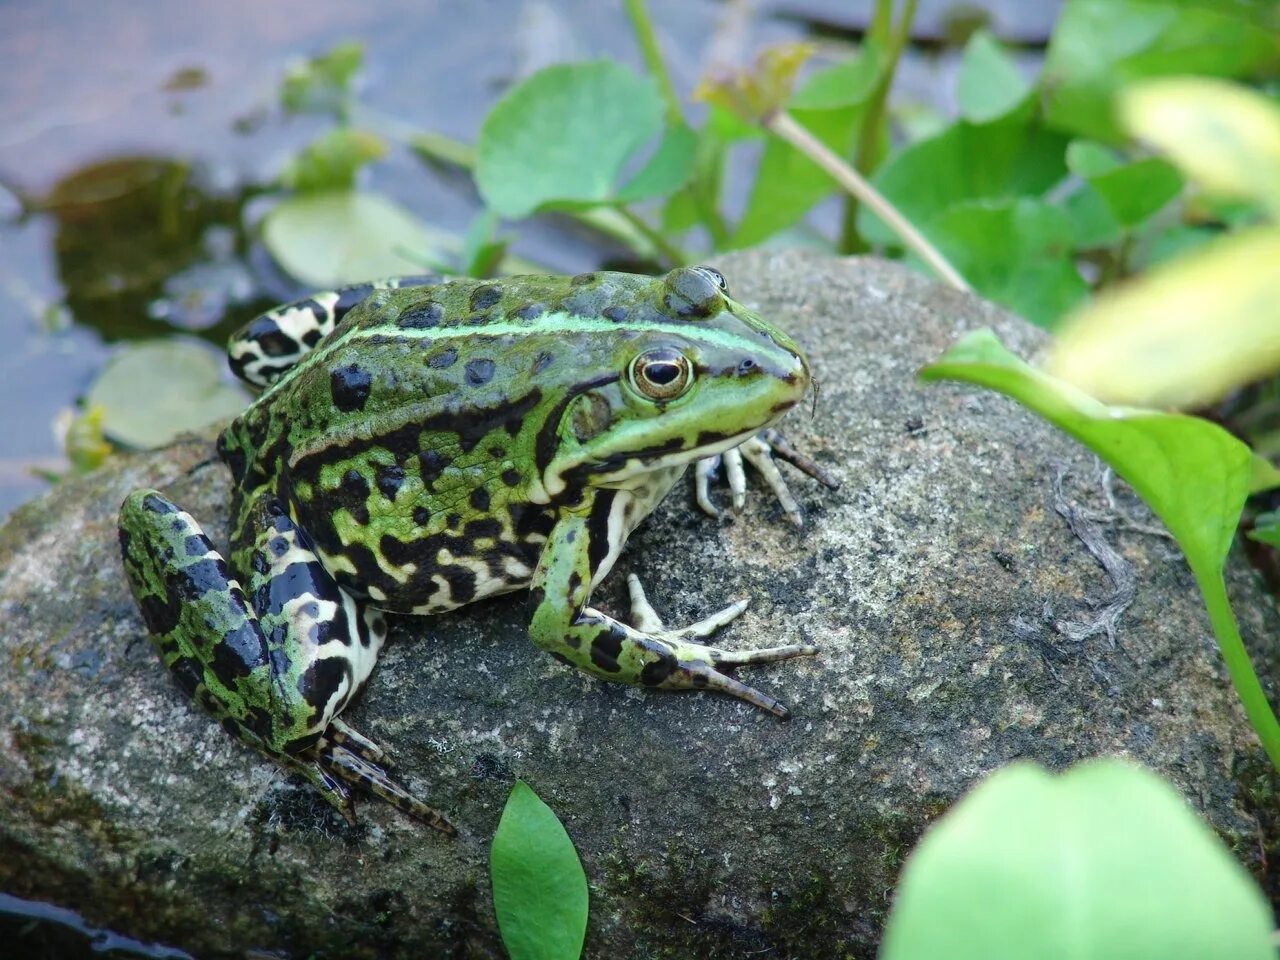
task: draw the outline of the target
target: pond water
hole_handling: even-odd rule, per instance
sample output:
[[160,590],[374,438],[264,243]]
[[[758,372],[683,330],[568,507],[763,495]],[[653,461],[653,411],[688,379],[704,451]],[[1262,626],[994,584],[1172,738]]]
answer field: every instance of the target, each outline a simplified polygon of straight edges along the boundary
[[[217,351],[230,331],[259,310],[301,292],[277,271],[253,235],[254,201],[292,152],[329,127],[326,120],[283,117],[275,99],[285,65],[352,38],[366,45],[361,101],[408,126],[472,142],[487,106],[514,80],[555,60],[600,56],[640,66],[633,38],[620,7],[597,0],[478,0],[462,6],[454,0],[386,0],[377,4],[306,0],[82,3],[48,0],[0,6],[0,53],[6,69],[0,92],[0,327],[7,345],[0,353],[0,516],[45,487],[30,471],[64,467],[54,420],[73,405],[120,342],[178,332],[197,335]],[[653,0],[649,4],[676,85],[686,95],[710,61],[742,61],[764,44],[816,34],[828,43],[855,40],[870,15],[871,0],[771,0],[759,3]],[[428,169],[404,149],[376,165],[371,183],[434,226],[461,233],[480,207],[468,182]],[[973,5],[924,0],[915,21],[921,48],[898,79],[909,95],[934,99],[956,59],[936,52],[952,25],[970,18]],[[523,224],[515,250],[557,272],[595,268],[616,252],[562,224]],[[1058,3],[985,3],[997,31],[1015,41],[1037,45],[1048,35]]]

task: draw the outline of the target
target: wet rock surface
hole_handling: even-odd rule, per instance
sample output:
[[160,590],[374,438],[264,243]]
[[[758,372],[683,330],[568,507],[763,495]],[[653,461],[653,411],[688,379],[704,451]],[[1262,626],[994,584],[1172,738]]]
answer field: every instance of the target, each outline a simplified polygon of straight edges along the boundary
[[[789,724],[718,695],[645,692],[602,683],[558,664],[528,643],[523,593],[433,619],[400,618],[364,698],[346,716],[392,750],[405,781],[459,824],[460,837],[447,840],[373,800],[359,804],[360,826],[350,829],[307,789],[231,739],[187,703],[157,662],[124,582],[116,546],[115,509],[130,489],[158,485],[216,532],[225,525],[228,477],[205,437],[115,463],[19,509],[0,532],[0,890],[76,908],[92,923],[210,957],[241,955],[248,948],[327,957],[500,956],[487,879],[487,847],[513,778],[524,778],[559,814],[580,852],[591,887],[588,957],[870,956],[900,866],[922,829],[987,772],[1017,758],[1062,767],[1080,758],[1121,753],[1167,776],[1257,873],[1265,843],[1241,777],[1262,761],[1219,659],[1193,580],[1175,546],[1125,489],[1112,489],[1091,455],[1001,397],[953,385],[917,386],[914,372],[966,331],[991,325],[1016,353],[1033,354],[1043,335],[992,306],[934,285],[892,264],[755,250],[718,261],[735,295],[790,331],[807,349],[822,386],[814,408],[792,412],[785,433],[842,479],[837,493],[793,475],[809,524],[796,532],[756,483],[745,514],[721,526],[674,493],[635,536],[596,600],[624,615],[624,573],[637,571],[667,623],[689,622],[743,595],[754,602],[718,642],[734,648],[807,641],[822,645],[822,657],[741,672],[794,710]],[[1280,620],[1250,571],[1237,561],[1227,579],[1267,690],[1274,690]],[[1062,515],[1072,509],[1121,559],[1110,576]],[[1104,630],[1127,575],[1133,598]]]

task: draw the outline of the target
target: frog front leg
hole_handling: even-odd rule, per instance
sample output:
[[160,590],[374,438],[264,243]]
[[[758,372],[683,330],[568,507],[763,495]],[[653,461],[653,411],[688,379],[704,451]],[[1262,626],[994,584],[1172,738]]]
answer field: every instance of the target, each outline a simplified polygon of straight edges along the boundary
[[338,586],[317,559],[307,539],[273,496],[261,495],[250,508],[246,544],[247,591],[243,589],[194,519],[153,490],[133,493],[120,509],[120,537],[125,571],[160,657],[185,691],[237,739],[306,777],[349,822],[355,822],[347,785],[357,784],[439,830],[453,831],[445,819],[388,776],[382,750],[336,717],[365,681],[386,633],[382,614],[364,610]]
[[562,660],[603,679],[663,689],[719,691],[749,702],[785,720],[791,715],[781,702],[738,681],[727,672],[738,666],[771,662],[816,654],[819,648],[811,645],[791,645],[747,651],[728,651],[693,642],[714,632],[746,610],[746,600],[738,602],[684,629],[667,630],[646,600],[637,578],[630,578],[633,626],[626,625],[589,606],[593,552],[603,555],[609,551],[593,550],[588,515],[571,511],[562,516],[550,534],[531,584],[531,638],[536,645]]

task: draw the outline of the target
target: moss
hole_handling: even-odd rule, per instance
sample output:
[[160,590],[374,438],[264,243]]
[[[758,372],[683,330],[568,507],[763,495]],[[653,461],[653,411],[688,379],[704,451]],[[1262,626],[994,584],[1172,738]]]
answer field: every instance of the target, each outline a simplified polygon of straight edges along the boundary
[[1275,910],[1280,911],[1280,775],[1260,749],[1237,756],[1233,771],[1245,814],[1253,817],[1258,824],[1256,837],[1244,838],[1224,838],[1232,847],[1236,857],[1250,870]]

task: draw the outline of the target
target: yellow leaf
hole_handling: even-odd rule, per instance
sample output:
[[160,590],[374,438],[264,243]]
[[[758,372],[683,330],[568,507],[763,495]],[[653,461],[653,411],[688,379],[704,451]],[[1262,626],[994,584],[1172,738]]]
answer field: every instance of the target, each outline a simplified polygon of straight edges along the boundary
[[1280,218],[1280,109],[1263,95],[1241,86],[1214,78],[1164,78],[1135,84],[1123,92],[1119,104],[1121,122],[1129,132],[1160,150],[1192,179],[1211,192],[1258,202],[1268,207],[1274,217]]
[[800,42],[780,43],[766,48],[758,54],[752,69],[727,72],[714,72],[702,78],[693,94],[693,99],[708,102],[726,109],[741,119],[754,123],[764,122],[782,108],[790,98],[796,74],[815,49],[812,44]]
[[1067,320],[1046,365],[1048,372],[1107,402],[1135,406],[1184,407],[1215,401],[1234,388],[1280,369],[1280,229],[1258,229],[1233,235],[1099,296],[1094,303]]

